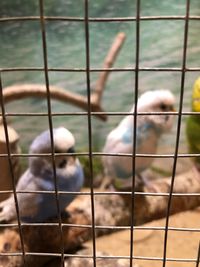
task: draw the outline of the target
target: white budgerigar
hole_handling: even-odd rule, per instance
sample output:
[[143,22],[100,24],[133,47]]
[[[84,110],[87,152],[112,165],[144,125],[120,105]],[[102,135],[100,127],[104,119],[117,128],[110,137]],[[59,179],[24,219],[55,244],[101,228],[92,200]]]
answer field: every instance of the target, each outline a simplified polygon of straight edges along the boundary
[[[35,156],[29,158],[29,167],[20,178],[16,187],[16,191],[55,191],[55,182],[51,155],[44,155],[52,152],[51,145],[50,130],[45,131],[35,138],[30,147],[29,154],[38,154]],[[59,155],[56,153],[72,153],[74,150],[75,140],[72,134],[65,127],[62,127],[53,129],[54,150],[57,155],[55,155],[55,164],[58,190],[61,191],[73,192],[80,191],[83,184],[83,171],[78,159],[73,155]],[[43,222],[49,218],[57,216],[58,212],[56,201],[55,193],[18,193],[17,196],[20,217],[23,222]],[[13,193],[8,199],[0,203],[0,222],[7,222],[16,219],[16,211]],[[60,210],[62,213],[71,202],[74,199],[75,195],[62,193],[58,195]]]
[[[158,142],[161,134],[171,129],[173,124],[173,114],[163,114],[161,115],[139,115],[137,118],[136,141],[136,153],[141,154],[155,154],[157,149]],[[133,128],[134,118],[132,115],[128,115],[122,120],[116,128],[109,133],[102,153],[120,153],[129,154],[133,153]],[[131,188],[132,184],[133,169],[132,168],[132,157],[116,156],[103,156],[103,163],[106,177],[108,177],[117,189]],[[137,112],[165,112],[174,111],[175,98],[171,92],[165,89],[161,90],[149,91],[142,94],[138,100]],[[149,157],[137,157],[136,160],[135,170],[137,177],[141,178],[143,177],[139,174],[151,165],[153,158]],[[139,179],[141,184],[144,184],[144,179]],[[134,113],[134,105],[130,111]]]

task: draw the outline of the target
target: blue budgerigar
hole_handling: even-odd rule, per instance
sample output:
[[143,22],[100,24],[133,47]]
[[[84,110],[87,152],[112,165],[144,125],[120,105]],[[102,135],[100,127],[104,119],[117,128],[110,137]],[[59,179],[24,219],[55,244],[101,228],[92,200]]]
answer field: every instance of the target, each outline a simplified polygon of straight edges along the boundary
[[[173,124],[173,117],[175,116],[166,113],[161,115],[139,115],[137,118],[136,141],[136,153],[141,154],[155,154],[157,149],[158,142],[161,134],[171,129]],[[133,126],[134,118],[132,115],[128,115],[123,119],[115,129],[111,131],[107,137],[103,152],[115,154],[120,153],[129,154],[133,153]],[[118,156],[105,156],[103,158],[103,163],[106,177],[114,184],[117,189],[131,188],[133,171],[132,166],[132,157]],[[140,98],[138,99],[137,112],[165,112],[174,111],[175,98],[171,92],[163,89],[163,90],[148,91],[142,94]],[[136,166],[135,171],[138,178],[139,176],[139,184],[144,184],[145,179],[140,179],[143,177],[139,174],[151,165],[153,158],[149,157],[136,157]],[[134,113],[134,105],[130,111]]]
[[[37,155],[29,158],[29,167],[20,178],[15,191],[55,191],[55,184],[51,152],[52,152],[50,134],[49,130],[45,131],[35,138],[30,147],[29,153]],[[59,191],[74,192],[80,191],[83,184],[84,177],[83,176],[83,171],[78,159],[73,155],[62,155],[65,153],[72,153],[74,150],[75,140],[72,134],[65,127],[63,127],[53,129],[54,150],[55,154],[55,165],[58,189]],[[52,217],[56,217],[58,213],[55,194],[49,193],[18,193],[17,196],[20,217],[23,222],[42,222]],[[5,222],[16,219],[16,211],[13,193],[8,199],[0,203],[0,222],[4,221]],[[76,195],[60,193],[59,198],[60,211],[64,212],[65,209],[71,202]],[[64,153],[61,155],[58,153]]]

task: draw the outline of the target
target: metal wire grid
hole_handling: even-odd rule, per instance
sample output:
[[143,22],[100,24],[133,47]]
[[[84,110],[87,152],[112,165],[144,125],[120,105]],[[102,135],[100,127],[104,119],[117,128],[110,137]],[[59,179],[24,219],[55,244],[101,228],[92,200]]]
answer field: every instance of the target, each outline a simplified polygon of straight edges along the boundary
[[48,67],[48,57],[47,53],[46,34],[45,28],[44,13],[44,9],[43,0],[39,0],[40,8],[40,20],[42,39],[43,49],[44,67],[44,71],[46,87],[47,97],[48,120],[49,124],[50,135],[51,143],[51,155],[52,159],[53,173],[55,185],[56,206],[57,206],[58,221],[60,233],[62,249],[61,250],[61,266],[65,267],[64,266],[64,243],[62,225],[61,212],[59,204],[58,193],[58,185],[56,173],[55,154],[54,148],[53,129],[53,124],[51,114],[52,114],[51,105],[51,100],[49,84]]
[[[140,1],[136,1],[136,50],[135,69],[135,94],[134,101],[135,103],[134,108],[134,112],[135,116],[133,116],[133,155],[137,154],[136,153],[136,140],[137,120],[137,101],[138,97],[139,77],[139,70],[138,72],[139,64],[139,59],[140,53],[139,55],[140,49]],[[134,212],[133,212],[135,205],[135,174],[134,176],[136,169],[136,158],[132,156],[132,168],[133,172],[132,179],[132,190],[131,215],[131,219],[130,238],[130,267],[134,266],[133,265],[133,257],[134,253],[133,248],[134,233],[133,229],[134,223]]]
[[17,219],[19,230],[21,245],[22,248],[23,260],[25,264],[25,256],[24,243],[22,235],[22,231],[20,219],[19,214],[19,208],[17,200],[17,195],[15,185],[15,181],[14,172],[12,166],[11,155],[9,143],[9,137],[8,133],[7,124],[5,113],[5,109],[3,99],[3,91],[1,77],[0,75],[0,93],[1,105],[3,122],[5,133],[7,150],[8,154],[9,167],[10,167],[12,182],[13,192],[14,196],[15,204],[17,215]]
[[[8,154],[1,154],[0,157],[8,157],[11,173],[13,185],[13,190],[1,191],[0,193],[4,193],[13,192],[14,194],[17,216],[17,224],[9,224],[6,226],[18,226],[20,236],[22,251],[21,253],[1,253],[0,255],[4,255],[23,256],[24,264],[26,266],[26,255],[55,256],[61,256],[63,267],[64,265],[64,256],[83,258],[92,258],[94,267],[96,267],[96,258],[111,258],[130,259],[130,267],[133,267],[133,259],[161,261],[164,267],[167,261],[178,262],[195,262],[197,267],[199,266],[200,250],[200,244],[198,250],[196,259],[167,258],[167,249],[168,231],[179,231],[200,232],[200,229],[190,228],[169,227],[169,216],[172,196],[180,197],[184,195],[191,196],[200,196],[200,193],[173,193],[173,188],[176,171],[177,159],[183,157],[196,157],[200,154],[178,154],[181,123],[182,115],[190,115],[194,112],[182,112],[183,102],[185,77],[185,73],[189,71],[196,72],[200,71],[200,67],[194,68],[187,68],[186,64],[188,31],[189,20],[200,20],[200,16],[189,16],[190,4],[190,0],[186,0],[186,16],[140,16],[140,0],[136,1],[136,17],[108,18],[90,18],[88,12],[88,0],[84,0],[84,6],[85,14],[84,18],[64,17],[45,17],[43,10],[44,5],[43,0],[39,0],[40,6],[40,16],[28,17],[18,17],[0,18],[1,23],[8,21],[33,20],[40,20],[43,49],[44,67],[25,68],[2,68],[0,72],[25,71],[44,71],[47,94],[47,113],[6,113],[4,105],[2,87],[2,81],[0,75],[0,93],[3,123],[5,130],[6,142]],[[181,84],[179,108],[178,112],[168,113],[178,115],[175,150],[174,154],[158,154],[154,155],[146,154],[136,154],[135,145],[133,154],[117,154],[118,156],[133,157],[133,175],[132,179],[133,183],[132,192],[94,192],[93,185],[93,162],[92,158],[95,156],[106,155],[116,156],[116,154],[106,154],[92,151],[92,130],[91,119],[92,115],[99,113],[91,111],[90,98],[91,89],[90,84],[90,73],[93,72],[105,71],[106,70],[115,72],[120,71],[130,71],[135,72],[135,83],[134,87],[135,93],[135,109],[133,113],[134,130],[133,135],[133,145],[136,144],[136,134],[137,116],[148,114],[156,114],[154,113],[137,113],[137,104],[139,81],[139,72],[144,71],[166,71],[181,72]],[[52,150],[50,155],[52,158],[52,164],[54,171],[55,191],[38,191],[34,193],[51,193],[56,195],[56,200],[59,223],[32,223],[31,226],[44,225],[53,226],[59,224],[62,246],[62,253],[34,253],[25,251],[22,231],[22,227],[29,224],[20,221],[19,208],[17,200],[17,193],[28,193],[30,191],[16,192],[14,180],[14,174],[11,161],[12,157],[29,157],[34,155],[20,154],[11,154],[10,150],[7,126],[7,116],[35,116],[48,116]],[[62,192],[58,191],[55,167],[55,155],[53,147],[53,128],[52,117],[61,115],[66,116],[87,116],[88,120],[88,133],[89,145],[88,152],[74,154],[80,156],[87,155],[89,158],[89,165],[91,176],[90,193],[76,192]],[[95,214],[94,195],[113,194],[132,195],[132,209],[133,211],[135,195],[156,196],[165,196],[169,198],[166,216],[166,223],[164,227],[133,226],[134,216],[132,211],[130,226],[99,226],[95,225]],[[114,22],[129,21],[135,22],[136,28],[136,56],[135,67],[103,69],[90,67],[89,25],[93,22]],[[139,66],[140,28],[140,20],[181,20],[185,21],[183,50],[182,64],[181,68],[148,68]],[[73,21],[75,22],[83,21],[85,25],[86,68],[48,68],[48,58],[46,46],[45,20]],[[86,76],[88,107],[88,112],[72,112],[52,113],[51,108],[51,104],[48,73],[51,71],[85,72]],[[153,193],[135,192],[134,184],[135,178],[134,174],[136,157],[172,158],[174,159],[171,184],[170,193]],[[67,194],[86,195],[91,195],[91,203],[92,225],[86,225],[62,224],[58,199],[58,195],[63,193]],[[95,229],[130,229],[130,256],[96,256],[96,250]],[[93,236],[93,251],[92,255],[76,255],[64,253],[64,245],[62,235],[62,226],[67,226],[91,228]],[[133,248],[134,230],[160,230],[164,231],[165,235],[163,247],[163,257],[150,257],[134,256],[134,246]],[[126,115],[131,113],[123,112],[100,112],[108,115]],[[47,153],[39,156],[47,156]],[[155,113],[159,115],[163,113]]]
[[167,245],[168,236],[169,218],[170,211],[172,199],[172,194],[174,185],[176,170],[177,161],[177,157],[179,146],[180,132],[181,128],[181,124],[183,101],[184,92],[185,76],[186,57],[187,51],[188,31],[189,22],[188,17],[189,19],[190,4],[190,0],[186,0],[186,12],[185,23],[184,36],[183,53],[182,66],[181,83],[179,111],[176,139],[175,150],[174,157],[175,155],[173,167],[171,184],[167,210],[166,219],[166,225],[164,241],[163,261],[163,267],[167,266],[166,265]]

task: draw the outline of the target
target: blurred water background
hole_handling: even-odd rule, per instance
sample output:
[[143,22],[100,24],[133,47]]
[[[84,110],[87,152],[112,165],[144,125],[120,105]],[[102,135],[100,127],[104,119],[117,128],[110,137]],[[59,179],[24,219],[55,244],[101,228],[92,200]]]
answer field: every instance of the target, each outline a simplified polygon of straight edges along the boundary
[[[158,21],[140,21],[140,67],[182,67],[184,28],[184,20],[160,20]],[[0,68],[25,67],[43,67],[42,41],[39,21],[13,21],[0,23]],[[48,56],[48,65],[52,68],[85,68],[85,35],[84,22],[46,21],[46,29]],[[113,40],[118,32],[124,31],[127,37],[124,45],[113,67],[134,67],[135,63],[136,34],[135,29],[135,22],[90,22],[90,61],[91,67],[102,67],[103,60]],[[134,72],[112,72],[109,77],[103,97],[102,106],[107,111],[129,111],[134,100]],[[178,108],[181,83],[181,72],[139,72],[139,94],[148,90],[163,88],[168,88],[176,95]],[[127,17],[136,15],[135,0],[91,0],[89,4],[89,17]],[[11,124],[18,132],[21,138],[20,143],[26,153],[31,141],[36,135],[48,127],[47,117],[16,117],[11,117]],[[153,0],[149,1],[141,0],[141,16],[164,15],[185,15],[186,9],[186,0]],[[54,128],[60,125],[65,126],[73,132],[76,138],[78,150],[88,149],[87,117],[75,116],[54,116],[53,121]],[[44,0],[45,16],[61,16],[84,17],[84,0]],[[49,72],[50,84],[59,86],[86,96],[86,73],[66,72]],[[39,5],[37,0],[1,0],[0,5],[1,17],[20,16],[39,16]],[[200,20],[190,20],[189,27],[187,58],[187,67],[200,67]],[[17,72],[2,72],[3,86],[27,83],[45,83],[44,74],[38,71],[19,71]],[[121,120],[120,116],[109,116],[109,120],[105,123],[95,118],[92,119],[92,133],[95,150],[101,151],[107,133]],[[6,105],[6,112],[47,112],[46,100],[30,99],[16,101]],[[185,82],[184,111],[190,110],[191,89],[194,81],[199,74],[198,72],[187,72]],[[173,131],[162,138],[160,150],[173,153],[176,137],[176,122]],[[60,103],[52,100],[52,112],[80,111],[77,107]],[[190,15],[200,15],[200,0],[191,0]],[[182,124],[180,152],[186,152],[184,128],[186,116],[183,116]],[[99,73],[91,73],[91,85],[95,83]]]

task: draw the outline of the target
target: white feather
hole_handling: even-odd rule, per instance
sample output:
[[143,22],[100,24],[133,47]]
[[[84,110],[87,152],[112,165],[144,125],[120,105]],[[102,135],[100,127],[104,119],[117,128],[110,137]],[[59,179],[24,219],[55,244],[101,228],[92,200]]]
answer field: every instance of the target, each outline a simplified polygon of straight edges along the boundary
[[[162,114],[164,115],[146,115],[138,116],[137,119],[136,153],[143,154],[155,154],[156,152],[159,138],[162,133],[167,131],[172,128],[174,115]],[[132,115],[128,115],[121,121],[117,127],[108,134],[103,151],[105,153],[119,154],[117,153],[129,154],[133,154],[133,124],[134,118]],[[172,111],[175,103],[175,99],[173,95],[170,91],[162,89],[163,90],[149,91],[142,94],[138,100],[137,111],[140,112],[155,112]],[[121,184],[128,184],[128,179],[130,184],[132,180],[132,157],[116,156],[103,156],[103,163],[106,176],[110,177],[111,180],[121,180]],[[136,160],[136,174],[138,174],[150,166],[154,158],[146,157],[138,157]],[[134,112],[134,104],[131,110],[131,112]]]

